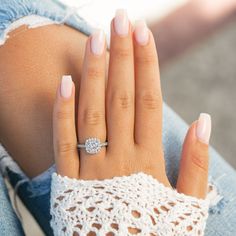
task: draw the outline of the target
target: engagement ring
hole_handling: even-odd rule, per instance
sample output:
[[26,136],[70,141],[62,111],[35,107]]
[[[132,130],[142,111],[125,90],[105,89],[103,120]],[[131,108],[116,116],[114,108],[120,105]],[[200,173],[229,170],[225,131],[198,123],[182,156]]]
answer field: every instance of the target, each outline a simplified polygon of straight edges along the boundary
[[100,148],[108,145],[108,142],[101,143],[100,140],[100,139],[92,137],[87,139],[86,138],[85,144],[78,144],[77,147],[80,148],[85,148],[86,152],[89,154],[95,154],[100,153],[98,152],[102,149]]

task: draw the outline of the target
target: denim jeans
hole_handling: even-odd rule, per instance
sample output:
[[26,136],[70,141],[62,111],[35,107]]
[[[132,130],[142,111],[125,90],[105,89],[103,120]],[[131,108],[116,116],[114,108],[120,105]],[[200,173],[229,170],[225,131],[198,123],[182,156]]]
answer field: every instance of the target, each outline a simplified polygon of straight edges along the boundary
[[[0,0],[0,46],[4,44],[7,39],[7,33],[23,24],[28,24],[30,28],[37,27],[41,27],[47,24],[66,24],[82,32],[87,35],[91,34],[94,28],[84,19],[80,17],[79,13],[76,9],[68,7],[55,0],[36,0],[32,1],[28,0]],[[213,187],[211,203],[205,235],[210,236],[216,236],[220,235],[231,236],[236,235],[236,171],[212,148],[210,148],[210,164],[209,181]],[[18,195],[37,221],[46,235],[53,235],[49,222],[50,220],[50,191],[51,175],[55,170],[55,165],[53,165],[47,170],[32,179],[28,178],[25,174],[13,160],[4,147],[0,144],[0,163],[1,173],[8,178]],[[166,169],[167,175],[172,185],[175,187],[179,169],[179,162],[183,141],[189,126],[164,102],[163,111],[163,143],[166,165]],[[0,177],[0,235],[24,235],[18,219],[11,206],[2,180]]]
[[13,235],[11,236],[23,235],[23,230],[19,220],[18,219],[10,203],[10,199],[8,194],[7,189],[4,183],[4,181],[1,175],[0,176],[0,235]]

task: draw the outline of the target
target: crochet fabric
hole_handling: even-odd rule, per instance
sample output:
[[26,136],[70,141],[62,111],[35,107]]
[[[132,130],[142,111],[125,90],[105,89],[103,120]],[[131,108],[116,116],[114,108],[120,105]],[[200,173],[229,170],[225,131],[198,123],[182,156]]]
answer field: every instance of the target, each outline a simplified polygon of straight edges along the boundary
[[79,180],[61,176],[56,173],[52,173],[51,198],[51,207],[50,211],[52,216],[51,225],[55,236],[88,236],[93,236],[97,235],[108,236],[118,235],[123,236],[129,235],[134,236],[180,236],[189,236],[204,235],[204,231],[208,214],[209,201],[181,194],[174,189],[166,187],[151,176],[141,172],[129,176],[115,177],[111,179],[99,180]]

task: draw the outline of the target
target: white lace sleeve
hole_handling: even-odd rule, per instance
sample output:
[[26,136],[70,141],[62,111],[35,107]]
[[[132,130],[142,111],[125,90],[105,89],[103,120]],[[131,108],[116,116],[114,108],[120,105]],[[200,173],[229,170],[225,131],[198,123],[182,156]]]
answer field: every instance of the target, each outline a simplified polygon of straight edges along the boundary
[[50,211],[52,216],[51,225],[55,236],[85,236],[89,235],[110,236],[116,235],[123,236],[129,235],[136,236],[190,236],[204,235],[204,230],[208,214],[209,201],[188,196],[177,192],[176,190],[166,187],[151,176],[141,172],[133,175],[103,180],[79,180],[61,176],[55,173],[52,174],[51,197],[51,207]]

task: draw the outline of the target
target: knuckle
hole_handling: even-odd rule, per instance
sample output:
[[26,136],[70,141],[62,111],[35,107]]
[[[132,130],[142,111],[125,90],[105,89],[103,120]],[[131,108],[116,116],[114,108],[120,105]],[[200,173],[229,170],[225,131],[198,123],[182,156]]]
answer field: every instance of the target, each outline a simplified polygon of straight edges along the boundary
[[55,112],[56,119],[60,120],[64,120],[71,119],[73,117],[74,113],[72,109],[60,109]]
[[90,67],[87,69],[87,75],[88,79],[99,79],[104,76],[104,72],[102,68]]
[[117,160],[117,165],[116,163],[117,168],[121,173],[126,174],[131,173],[134,168],[134,166],[131,160],[132,159],[127,159],[119,158],[121,159]]
[[146,91],[139,95],[139,99],[143,105],[147,110],[156,110],[160,108],[160,106],[162,99],[160,94],[155,92],[150,91]]
[[132,107],[133,105],[133,96],[131,92],[125,91],[123,92],[115,92],[112,94],[112,98],[111,100],[114,105],[117,106],[122,109],[127,109]]
[[154,164],[151,160],[152,159],[148,159],[146,157],[144,162],[142,162],[142,165],[145,171],[149,172],[147,173],[152,173],[155,165]]
[[131,52],[130,48],[124,47],[115,47],[113,51],[115,56],[117,60],[122,61],[131,57]]
[[190,157],[191,157],[191,160],[192,162],[197,168],[206,173],[207,171],[208,173],[207,157],[206,159],[205,155],[194,152],[193,152]]
[[88,125],[96,125],[101,124],[104,117],[103,116],[102,112],[98,110],[90,109],[86,109],[83,113],[83,122]]
[[157,59],[156,55],[152,52],[148,52],[143,55],[136,55],[135,58],[135,62],[138,64],[145,65],[149,66],[156,65],[157,61]]
[[74,151],[76,148],[75,144],[71,142],[64,142],[58,141],[57,146],[57,153],[62,154],[70,153]]

